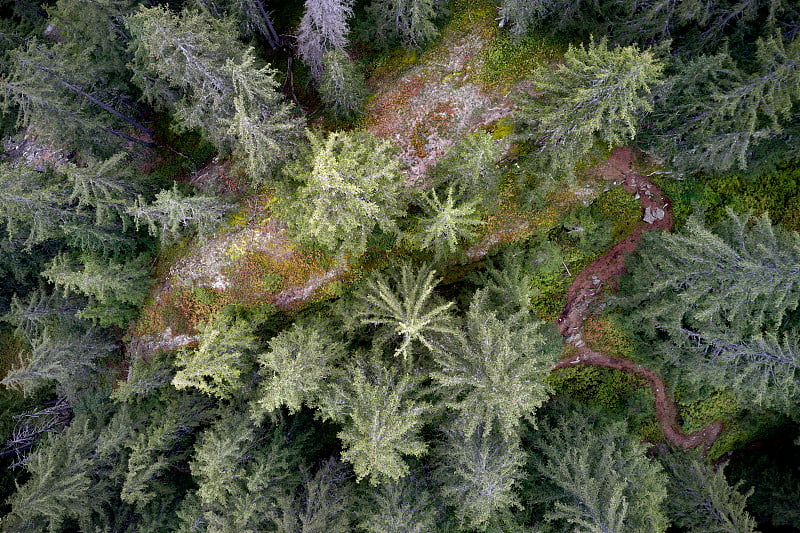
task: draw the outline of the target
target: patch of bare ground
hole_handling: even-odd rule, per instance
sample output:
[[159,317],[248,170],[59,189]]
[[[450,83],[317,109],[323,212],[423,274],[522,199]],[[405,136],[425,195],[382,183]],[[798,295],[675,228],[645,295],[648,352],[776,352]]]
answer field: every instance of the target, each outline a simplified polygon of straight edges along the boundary
[[663,381],[655,372],[631,361],[616,359],[589,348],[583,338],[584,323],[591,314],[593,305],[604,288],[617,288],[620,276],[626,272],[625,262],[626,256],[635,250],[644,231],[655,230],[671,230],[673,223],[670,201],[657,186],[647,178],[636,173],[633,167],[634,153],[628,148],[622,147],[614,150],[608,160],[594,169],[595,173],[604,180],[622,184],[623,188],[639,200],[643,216],[633,233],[615,245],[605,254],[585,268],[576,278],[568,291],[566,304],[558,321],[561,334],[574,349],[572,356],[556,364],[554,369],[565,368],[575,364],[586,364],[611,368],[628,372],[647,381],[654,395],[654,405],[658,421],[665,438],[673,445],[686,449],[702,445],[707,452],[723,429],[721,421],[714,422],[702,430],[687,434],[680,429],[678,410]]

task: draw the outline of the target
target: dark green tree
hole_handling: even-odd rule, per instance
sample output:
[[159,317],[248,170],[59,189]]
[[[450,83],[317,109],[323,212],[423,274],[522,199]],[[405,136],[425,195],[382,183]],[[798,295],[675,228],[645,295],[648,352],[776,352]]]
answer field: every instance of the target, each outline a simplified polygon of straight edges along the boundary
[[555,424],[542,425],[539,432],[536,447],[538,454],[533,460],[534,469],[552,485],[554,504],[546,518],[551,521],[562,521],[576,532],[597,533],[605,532],[630,533],[646,531],[664,532],[669,524],[662,510],[667,494],[665,486],[667,480],[660,465],[646,455],[645,446],[637,441],[621,422],[598,428],[586,415],[576,413],[558,420]]
[[322,63],[323,69],[318,90],[321,98],[333,116],[341,120],[350,120],[357,116],[361,113],[368,94],[363,71],[357,63],[350,59],[344,51],[338,50],[333,50],[322,56]]
[[373,20],[374,27],[373,31],[376,37],[385,46],[392,42],[398,42],[407,47],[419,47],[436,38],[439,32],[434,23],[437,13],[437,0],[373,0],[368,8]]
[[629,142],[638,132],[640,115],[651,110],[651,87],[661,79],[662,65],[651,51],[640,51],[636,46],[609,47],[605,40],[578,46],[570,46],[565,54],[563,63],[554,68],[549,65],[537,69],[533,75],[534,84],[544,95],[524,99],[516,117],[522,138],[533,142],[537,152],[533,162],[536,169],[551,178],[573,175],[576,164],[585,159],[597,144],[606,149]]
[[377,487],[370,485],[364,486],[356,505],[359,531],[370,533],[423,533],[437,530],[437,512],[435,500],[418,472],[412,471],[410,475],[398,480],[388,481]]

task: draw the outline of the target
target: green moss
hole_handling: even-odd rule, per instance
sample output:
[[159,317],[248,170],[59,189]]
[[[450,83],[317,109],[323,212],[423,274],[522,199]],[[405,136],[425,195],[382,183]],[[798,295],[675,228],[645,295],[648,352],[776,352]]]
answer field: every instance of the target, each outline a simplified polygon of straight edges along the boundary
[[685,432],[692,432],[703,428],[712,422],[720,420],[725,421],[730,421],[735,419],[738,415],[739,410],[735,399],[728,391],[714,391],[706,397],[690,403],[677,402],[684,422],[683,426]]
[[207,306],[212,306],[216,301],[218,296],[216,291],[212,287],[204,286],[198,286],[193,289],[193,295],[196,301],[202,305]]
[[563,55],[564,45],[553,38],[543,33],[533,33],[517,40],[513,39],[508,33],[499,31],[482,53],[483,66],[479,76],[481,84],[502,90],[509,88],[514,84],[530,76],[536,67],[553,62]]
[[514,126],[512,122],[509,119],[505,118],[500,120],[496,123],[494,128],[491,132],[492,138],[496,140],[505,138],[513,132]]
[[613,229],[611,237],[611,241],[615,243],[632,233],[641,218],[641,209],[636,199],[629,193],[620,186],[610,189],[600,194],[593,204],[592,209],[603,219],[610,220],[613,224]]
[[644,386],[644,382],[636,378],[629,373],[607,368],[581,364],[558,370],[553,372],[548,376],[548,380],[558,394],[569,396],[582,402],[599,405],[603,407],[612,409],[619,408],[625,405],[631,392]]

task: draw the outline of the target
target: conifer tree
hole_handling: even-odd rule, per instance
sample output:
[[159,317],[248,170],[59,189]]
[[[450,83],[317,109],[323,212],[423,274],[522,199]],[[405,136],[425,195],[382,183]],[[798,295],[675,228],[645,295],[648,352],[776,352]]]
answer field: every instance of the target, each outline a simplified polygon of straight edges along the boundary
[[366,100],[368,92],[363,71],[358,64],[351,60],[345,52],[340,50],[332,50],[324,55],[322,59],[323,70],[319,87],[320,97],[334,117],[343,120],[349,120],[360,114]]
[[437,514],[434,498],[420,478],[421,472],[412,471],[410,475],[398,480],[387,481],[376,487],[371,485],[363,487],[357,505],[358,524],[359,530],[369,533],[423,533],[437,530]]
[[435,278],[435,271],[427,264],[415,272],[410,263],[404,263],[393,270],[388,278],[380,273],[373,274],[358,297],[363,306],[358,313],[363,324],[380,326],[384,328],[377,338],[399,338],[399,344],[393,353],[408,358],[414,346],[418,343],[430,350],[437,336],[457,333],[449,312],[453,302],[438,303],[432,292],[438,282]]
[[89,296],[89,305],[78,313],[79,317],[95,320],[103,326],[114,325],[125,327],[147,295],[149,274],[149,256],[143,254],[123,264],[89,255],[83,255],[76,260],[64,253],[54,259],[46,270],[41,275],[67,294],[71,292]]
[[466,433],[472,433],[482,426],[486,431],[497,430],[509,441],[517,438],[518,429],[523,420],[534,421],[533,414],[550,396],[552,391],[545,379],[560,352],[559,345],[549,340],[542,332],[543,323],[536,321],[524,312],[501,321],[494,312],[487,309],[487,292],[477,291],[468,311],[464,330],[457,343],[433,350],[437,368],[430,374],[447,405],[458,413],[458,423],[462,425]]
[[335,50],[341,51],[347,46],[348,20],[352,15],[353,0],[306,0],[304,13],[299,26],[297,38],[299,54],[310,68],[311,75],[317,82],[321,82],[324,69],[323,58],[327,53]]
[[489,132],[477,131],[464,136],[449,148],[445,156],[437,164],[431,173],[435,183],[442,182],[453,189],[458,194],[458,198],[465,200],[494,198],[497,192],[501,175],[498,164],[503,152],[503,144],[495,140]]
[[634,309],[628,322],[648,339],[659,343],[659,363],[674,373],[674,368],[682,382],[698,387],[711,386],[731,390],[742,403],[790,409],[795,402],[800,366],[800,354],[796,329],[791,326],[791,319],[800,302],[796,273],[800,267],[800,237],[772,225],[767,217],[740,216],[729,210],[726,218],[716,228],[708,228],[699,216],[690,217],[683,233],[666,234],[646,237],[648,253],[634,261],[624,289],[629,295],[622,304]]
[[202,235],[210,233],[230,210],[230,206],[215,197],[201,195],[187,196],[180,192],[176,183],[172,189],[164,189],[158,193],[153,201],[148,204],[142,196],[138,196],[133,206],[128,207],[126,212],[132,216],[137,226],[146,226],[151,235],[160,239],[163,244],[168,244],[180,239],[187,233],[196,232]]
[[724,465],[717,468],[697,458],[685,457],[674,452],[664,460],[670,475],[670,482],[668,486],[667,513],[674,525],[683,528],[690,533],[755,533],[757,524],[746,509],[746,500],[753,493],[752,489],[743,495],[739,490],[739,485],[730,486],[724,474]]
[[198,344],[196,348],[188,348],[180,351],[176,360],[176,365],[179,369],[171,383],[178,389],[193,387],[207,394],[221,398],[230,398],[241,387],[244,374],[254,364],[254,354],[258,346],[253,331],[254,326],[242,320],[238,320],[219,314],[199,327]]
[[571,176],[577,163],[584,159],[598,142],[606,149],[632,140],[637,133],[640,115],[651,110],[651,88],[661,78],[662,66],[651,51],[641,51],[635,46],[609,48],[605,40],[582,46],[570,46],[565,55],[564,62],[554,69],[549,65],[537,69],[533,76],[537,89],[545,94],[541,97],[530,97],[524,101],[516,117],[524,138],[532,140],[538,151],[535,166],[549,177]]
[[624,424],[617,423],[602,427],[594,427],[587,416],[578,413],[558,419],[555,424],[541,427],[536,447],[540,453],[533,461],[535,469],[553,485],[555,504],[547,516],[549,521],[562,521],[576,531],[596,533],[606,532],[623,533],[636,533],[644,531],[664,532],[669,524],[661,508],[666,498],[666,478],[659,464],[647,457],[645,447],[629,434]]
[[344,345],[332,337],[323,322],[295,322],[292,327],[278,334],[270,340],[268,351],[258,356],[264,378],[256,404],[257,412],[268,413],[282,406],[286,406],[291,414],[299,411],[304,404],[311,406],[316,405],[318,395],[324,384],[333,374],[332,364],[342,359],[345,353]]
[[436,16],[437,0],[373,0],[368,8],[375,25],[374,31],[377,38],[385,45],[392,42],[398,42],[407,47],[420,47],[438,36],[438,30],[433,22]]
[[522,467],[525,461],[525,453],[521,448],[518,439],[506,439],[498,432],[481,426],[472,432],[465,432],[460,426],[447,430],[447,439],[439,450],[437,477],[442,485],[440,490],[445,501],[455,508],[462,530],[486,531],[493,527],[501,526],[508,521],[511,509],[521,506],[515,488],[522,475]]
[[421,378],[385,366],[381,361],[374,357],[364,357],[350,361],[340,379],[330,385],[321,399],[321,412],[324,417],[341,424],[343,428],[338,434],[343,446],[342,459],[352,464],[359,481],[369,475],[370,482],[376,485],[386,479],[399,479],[409,473],[409,467],[402,456],[407,455],[416,457],[424,454],[428,447],[419,434],[430,406],[416,397]]
[[476,213],[479,200],[476,199],[456,205],[453,195],[453,188],[449,187],[445,201],[441,201],[435,189],[423,197],[423,215],[417,222],[417,229],[410,237],[414,246],[421,251],[433,250],[435,261],[442,261],[449,255],[454,254],[460,246],[470,242],[475,236],[475,228],[484,223]]
[[286,221],[301,240],[322,246],[330,250],[357,256],[365,252],[368,238],[376,227],[385,233],[397,233],[395,219],[405,214],[402,198],[403,177],[393,144],[379,140],[367,132],[334,132],[323,138],[309,131],[310,154],[287,165],[284,171],[299,184],[297,191],[278,206],[282,219]]

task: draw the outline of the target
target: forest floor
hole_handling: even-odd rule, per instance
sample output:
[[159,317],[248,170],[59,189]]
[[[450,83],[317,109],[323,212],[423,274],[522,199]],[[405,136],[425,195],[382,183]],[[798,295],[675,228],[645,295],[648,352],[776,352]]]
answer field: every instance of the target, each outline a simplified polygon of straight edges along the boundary
[[630,149],[622,147],[614,150],[607,161],[595,168],[594,172],[604,180],[622,184],[623,188],[638,199],[643,215],[633,233],[616,244],[602,256],[590,264],[578,274],[568,291],[566,304],[558,321],[559,329],[566,342],[574,349],[570,356],[556,364],[554,369],[566,368],[576,364],[584,364],[615,369],[629,373],[648,382],[654,395],[654,405],[658,421],[665,438],[673,445],[687,449],[703,444],[705,452],[709,449],[723,429],[721,422],[714,422],[700,430],[686,434],[680,428],[678,410],[663,380],[652,370],[625,359],[616,359],[593,349],[584,341],[583,332],[585,321],[593,312],[601,292],[605,289],[615,289],[626,270],[625,261],[627,256],[635,250],[644,232],[652,230],[672,230],[673,218],[669,199],[647,177],[637,174],[633,169],[634,155]]

